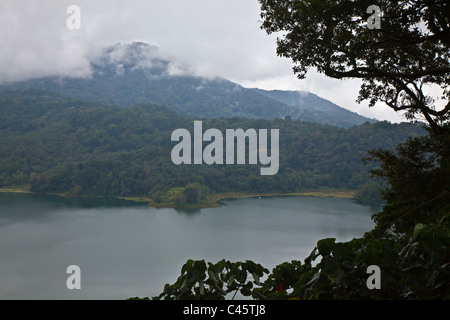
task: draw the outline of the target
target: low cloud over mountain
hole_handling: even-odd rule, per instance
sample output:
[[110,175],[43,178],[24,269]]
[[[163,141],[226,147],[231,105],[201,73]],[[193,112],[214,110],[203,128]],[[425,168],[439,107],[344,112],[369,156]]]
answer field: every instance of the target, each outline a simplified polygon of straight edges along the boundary
[[290,117],[294,119],[330,124],[343,127],[362,124],[366,121],[374,121],[340,107],[311,93],[305,92],[276,90],[272,91],[247,88],[223,78],[208,78],[197,75],[185,65],[162,55],[157,47],[140,41],[124,45],[119,43],[106,47],[100,55],[90,61],[90,75],[86,77],[70,77],[58,76],[33,79],[4,85],[2,89],[36,89],[61,93],[65,95],[108,104],[127,106],[148,103],[164,105],[182,115],[211,118],[229,117],[262,118],[268,119]]

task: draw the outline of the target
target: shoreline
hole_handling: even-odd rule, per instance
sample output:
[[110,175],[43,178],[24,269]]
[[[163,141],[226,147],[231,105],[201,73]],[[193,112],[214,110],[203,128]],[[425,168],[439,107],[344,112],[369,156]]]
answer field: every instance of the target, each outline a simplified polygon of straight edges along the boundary
[[[186,209],[201,209],[218,207],[226,204],[220,202],[244,198],[273,197],[300,196],[327,197],[343,198],[348,199],[353,199],[356,192],[356,190],[347,190],[339,189],[319,190],[317,189],[308,191],[288,193],[254,193],[232,192],[211,194],[202,203],[198,204],[186,205],[181,207],[177,207],[171,204],[165,203],[159,204],[153,202],[150,198],[143,196],[114,196],[114,198],[130,201],[145,203],[150,207],[159,208]],[[25,186],[13,186],[9,187],[0,188],[0,193],[18,193],[37,194],[32,192]],[[85,196],[103,198],[105,197],[101,196],[77,195],[71,195],[67,193],[51,193],[50,195],[55,195],[66,198],[71,197],[75,198]]]
[[203,203],[199,204],[186,205],[181,207],[177,207],[167,203],[163,204],[154,203],[151,199],[143,197],[119,197],[122,199],[136,201],[134,198],[139,198],[138,202],[146,202],[149,200],[147,204],[149,207],[160,208],[187,209],[202,209],[219,207],[226,204],[220,202],[228,200],[233,200],[243,198],[273,197],[300,196],[327,197],[343,198],[348,199],[353,199],[356,192],[356,190],[331,189],[329,190],[314,190],[301,192],[287,193],[241,193],[237,192],[219,193],[210,195]]

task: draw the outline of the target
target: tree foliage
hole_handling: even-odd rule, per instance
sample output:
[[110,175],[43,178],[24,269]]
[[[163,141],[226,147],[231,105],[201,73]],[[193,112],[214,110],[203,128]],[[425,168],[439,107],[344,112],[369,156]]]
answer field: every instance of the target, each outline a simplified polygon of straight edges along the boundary
[[[277,41],[277,53],[292,60],[294,64],[293,71],[300,78],[304,78],[308,69],[312,67],[332,78],[357,78],[362,80],[358,101],[369,100],[371,107],[378,101],[383,102],[396,111],[406,111],[405,115],[411,119],[424,118],[430,125],[434,133],[443,133],[449,120],[450,110],[448,83],[450,71],[450,36],[450,5],[447,1],[435,0],[393,1],[383,0],[376,3],[382,12],[380,29],[369,29],[366,23],[372,13],[367,13],[368,7],[374,2],[365,0],[351,1],[315,1],[294,0],[286,1],[260,0],[261,7],[262,27],[269,33],[277,33],[281,35]],[[440,87],[441,97],[427,93],[427,86]],[[436,98],[442,98],[445,104],[442,108],[436,108]]]
[[[220,261],[215,264],[209,262],[189,260],[182,268],[181,274],[173,285],[166,284],[162,293],[151,299],[158,300],[221,300],[227,298],[233,299],[238,291],[244,296],[259,300],[283,299],[320,300],[340,299],[344,300],[365,299],[450,299],[450,291],[447,283],[450,276],[450,253],[448,249],[450,242],[450,232],[447,227],[449,215],[437,224],[417,224],[412,235],[405,236],[400,239],[387,238],[379,239],[354,239],[348,242],[337,242],[334,238],[322,239],[304,261],[295,260],[279,264],[270,272],[262,266],[251,261],[240,262]],[[381,282],[380,289],[369,289],[367,285],[368,267],[376,264],[381,270]]]
[[264,120],[235,118],[227,119],[203,119],[203,129],[216,128],[223,132],[230,128],[256,129],[278,128],[280,132],[280,171],[273,177],[264,177],[259,174],[259,165],[174,165],[169,157],[175,143],[171,141],[171,132],[178,128],[186,128],[192,132],[194,119],[178,115],[166,108],[155,105],[144,105],[129,107],[108,106],[69,98],[44,92],[11,92],[0,94],[0,186],[30,184],[32,191],[40,193],[67,193],[75,195],[118,196],[143,196],[152,198],[156,203],[164,203],[174,188],[186,188],[183,195],[174,195],[176,202],[180,205],[201,201],[207,193],[236,192],[265,193],[275,192],[284,193],[321,188],[340,188],[357,189],[369,182],[368,170],[377,164],[362,165],[360,160],[371,147],[391,149],[411,135],[425,134],[421,127],[404,124],[392,124],[381,122],[352,127],[347,129],[289,119]]
[[377,224],[375,233],[382,233],[389,229],[396,232],[405,232],[413,225],[420,223],[436,223],[446,213],[450,212],[450,133],[437,136],[426,136],[411,138],[406,142],[399,145],[392,151],[379,149],[370,151],[368,157],[363,160],[369,162],[374,161],[382,164],[371,171],[373,175],[381,178],[387,182],[387,187],[382,191],[382,196],[386,202],[382,211],[374,216],[374,220]]
[[[406,110],[406,116],[412,119],[421,114],[429,124],[429,135],[421,137],[412,137],[392,150],[377,148],[369,153],[365,163],[378,162],[380,166],[372,169],[372,174],[385,184],[382,195],[386,202],[382,211],[374,216],[376,227],[361,238],[339,243],[333,238],[319,240],[316,247],[303,262],[296,260],[277,265],[262,283],[259,278],[257,285],[252,287],[251,296],[256,299],[449,299],[450,259],[450,189],[450,143],[448,90],[449,76],[449,3],[444,1],[377,1],[383,12],[381,29],[368,29],[366,23],[367,19],[366,10],[373,3],[368,1],[315,1],[292,0],[286,1],[260,0],[263,20],[262,26],[268,33],[283,32],[278,41],[278,54],[293,59],[295,73],[303,79],[309,67],[314,67],[327,76],[340,79],[349,77],[362,79],[359,101],[369,99],[372,107],[378,100],[383,102],[396,111]],[[371,289],[366,284],[368,266],[377,265],[381,271],[381,289]],[[438,85],[447,104],[441,109],[437,109],[433,98],[427,95],[424,89],[426,85]],[[156,299],[175,299],[182,298],[175,290],[183,280],[183,273],[172,287],[168,285]],[[367,187],[367,192],[376,187],[375,183]],[[197,293],[194,297],[207,298]]]
[[[382,211],[374,216],[376,227],[361,238],[356,238],[347,242],[338,242],[333,238],[319,240],[310,255],[304,259],[303,263],[299,260],[281,263],[268,273],[261,267],[266,277],[246,284],[245,295],[257,299],[396,299],[450,299],[450,289],[448,282],[450,275],[450,223],[449,160],[449,145],[448,136],[412,138],[397,147],[395,152],[379,150],[373,151],[367,161],[378,159],[381,163],[380,168],[374,169],[373,173],[385,179],[388,186],[383,195],[387,202]],[[214,294],[206,295],[194,290],[199,277],[195,278],[188,288],[181,286],[189,275],[182,273],[175,284],[166,286],[161,294],[153,299],[207,299],[211,297],[223,299],[237,287],[227,287],[222,281],[223,288],[210,288]],[[369,289],[366,282],[369,276],[366,271],[374,264],[381,269],[381,289]],[[221,279],[230,279],[237,271],[229,268]],[[226,262],[228,266],[234,263]]]

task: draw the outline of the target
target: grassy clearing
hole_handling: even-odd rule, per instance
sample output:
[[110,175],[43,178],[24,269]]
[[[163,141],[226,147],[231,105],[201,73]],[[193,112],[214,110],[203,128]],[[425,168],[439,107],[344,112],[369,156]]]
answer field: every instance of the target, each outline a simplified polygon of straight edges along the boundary
[[146,197],[118,197],[116,198],[121,199],[137,202],[142,203],[147,202],[151,202],[152,200],[150,198]]
[[29,185],[22,185],[20,186],[10,186],[0,187],[0,192],[21,193],[31,193]]
[[356,191],[343,189],[332,189],[311,191],[292,193],[266,193],[262,194],[256,193],[231,192],[225,193],[216,193],[207,195],[203,200],[196,204],[184,204],[181,206],[177,205],[177,200],[182,194],[185,188],[173,188],[164,195],[159,203],[156,203],[152,201],[149,202],[149,206],[164,208],[180,208],[180,207],[188,209],[213,208],[221,205],[220,200],[243,198],[265,197],[288,196],[303,196],[326,197],[331,197],[351,199],[353,198]]
[[305,192],[287,193],[265,193],[261,194],[253,193],[229,193],[215,194],[214,197],[218,200],[230,199],[235,198],[261,197],[266,197],[289,196],[303,196],[326,197],[331,197],[352,199],[356,191],[351,190],[335,189],[329,189],[331,190],[309,191]]
[[[290,193],[262,193],[264,194],[254,193],[234,192],[206,194],[200,202],[195,204],[189,204],[183,203],[181,206],[179,200],[182,196],[185,189],[184,187],[179,187],[177,188],[172,188],[161,197],[158,202],[156,202],[149,198],[144,196],[138,196],[118,197],[116,198],[142,203],[148,203],[149,206],[163,208],[181,208],[190,209],[213,208],[222,205],[221,200],[242,198],[263,197],[290,196],[303,196],[326,197],[346,198],[349,199],[353,198],[356,191],[344,189],[332,189],[314,190],[302,192]],[[21,193],[31,193],[29,185],[22,185],[20,186],[12,186],[0,187],[0,192]],[[60,196],[70,196],[66,194],[57,194]]]

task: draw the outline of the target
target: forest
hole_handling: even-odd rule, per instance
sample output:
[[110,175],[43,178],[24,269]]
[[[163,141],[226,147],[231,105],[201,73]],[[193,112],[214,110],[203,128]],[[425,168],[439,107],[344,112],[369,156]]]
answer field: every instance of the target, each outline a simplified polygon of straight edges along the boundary
[[[3,138],[0,142],[0,186],[29,185],[32,192],[100,196],[135,196],[148,197],[157,204],[172,188],[194,188],[196,193],[209,194],[228,192],[257,193],[287,193],[328,188],[360,190],[358,196],[362,202],[380,202],[379,189],[382,184],[370,179],[369,170],[375,168],[377,164],[364,165],[361,161],[370,149],[391,149],[411,136],[420,136],[425,132],[421,125],[393,124],[386,122],[367,123],[346,129],[328,125],[294,120],[289,117],[274,120],[237,118],[203,119],[181,116],[165,107],[149,104],[126,107],[105,105],[66,97],[53,93],[32,90],[4,92],[0,96],[0,133]],[[259,166],[245,165],[174,165],[171,160],[171,151],[176,143],[171,141],[171,133],[178,128],[186,128],[192,131],[194,120],[202,120],[204,129],[216,128],[224,132],[228,128],[280,129],[279,172],[273,176],[260,176]],[[194,197],[189,197],[187,191],[185,197],[179,200],[177,204],[192,203]]]

